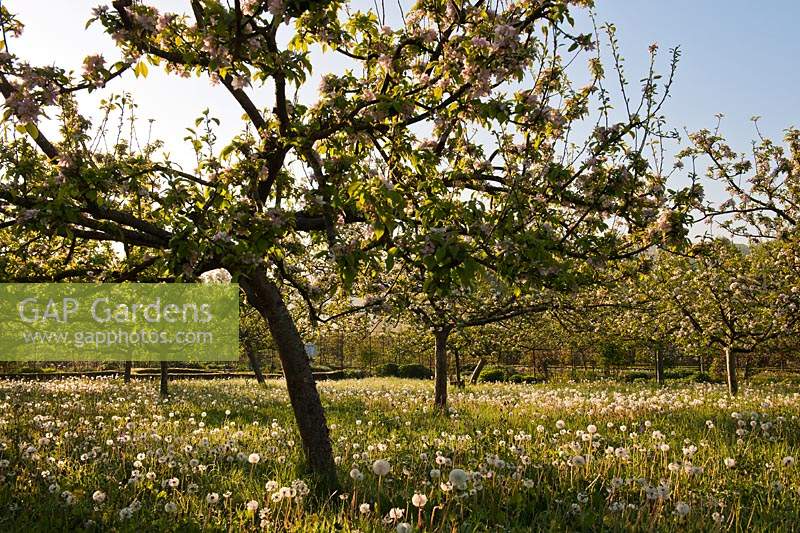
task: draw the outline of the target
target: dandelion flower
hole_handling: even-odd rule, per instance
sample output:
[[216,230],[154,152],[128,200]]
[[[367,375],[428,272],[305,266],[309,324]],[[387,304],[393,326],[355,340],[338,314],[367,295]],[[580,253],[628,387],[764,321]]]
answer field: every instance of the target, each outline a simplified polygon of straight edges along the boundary
[[415,507],[420,508],[424,507],[427,503],[428,499],[424,494],[419,493],[415,493],[412,497],[412,503]]
[[452,486],[459,490],[465,490],[466,488],[468,478],[466,473],[464,470],[455,468],[449,473],[448,480]]
[[384,476],[388,474],[391,470],[391,466],[389,462],[383,459],[378,459],[373,464],[372,469],[375,474],[379,476]]

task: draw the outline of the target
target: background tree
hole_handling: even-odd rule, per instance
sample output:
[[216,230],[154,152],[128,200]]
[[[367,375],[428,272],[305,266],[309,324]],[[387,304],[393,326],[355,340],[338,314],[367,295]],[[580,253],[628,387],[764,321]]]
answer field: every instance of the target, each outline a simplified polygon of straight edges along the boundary
[[747,251],[724,239],[698,244],[692,258],[670,258],[667,268],[671,275],[668,280],[674,315],[682,314],[684,324],[683,339],[689,343],[713,345],[723,351],[729,392],[732,396],[738,394],[737,355],[751,354],[760,346],[772,340],[791,333],[797,324],[797,314],[790,309],[797,309],[797,295],[786,289],[786,277],[778,272],[783,269],[774,260],[779,243],[769,243],[754,247]]
[[[501,64],[532,89],[510,91],[507,81],[496,74],[478,94],[469,86],[471,97],[457,115],[443,112],[431,138],[419,145],[407,168],[391,167],[391,179],[383,180],[388,199],[382,207],[392,214],[390,222],[376,229],[377,241],[386,241],[386,274],[399,281],[392,294],[395,308],[412,313],[435,338],[436,380],[434,403],[444,409],[447,400],[448,338],[453,330],[502,321],[525,313],[545,311],[550,304],[536,299],[541,291],[571,292],[598,279],[606,264],[638,255],[654,244],[682,240],[683,203],[698,192],[694,187],[674,193],[666,190],[666,177],[645,157],[645,147],[663,142],[661,106],[669,91],[672,77],[660,88],[654,68],[648,73],[639,103],[623,98],[628,120],[610,126],[610,98],[603,88],[603,72],[597,56],[589,55],[590,84],[575,90],[562,63],[574,49],[595,47],[597,37],[587,34],[565,41],[528,39],[525,46],[510,43],[516,54],[529,58],[515,66]],[[419,175],[429,176],[429,188],[409,197],[407,184]],[[597,128],[581,143],[575,130],[582,121],[593,121]],[[380,198],[365,190],[365,195],[377,210]],[[483,132],[494,137],[487,143],[473,141]],[[548,58],[544,65],[531,59],[535,53]],[[611,28],[610,41],[616,57],[616,42]],[[468,65],[475,60],[467,49],[465,59]],[[525,33],[514,26],[507,30],[516,35]],[[479,97],[488,92],[492,98],[486,103]],[[678,52],[674,52],[671,65],[674,70]],[[472,40],[483,45],[484,36]]]
[[714,130],[704,129],[690,136],[691,145],[677,155],[690,162],[691,176],[697,176],[697,165],[707,163],[706,177],[725,186],[728,197],[718,204],[707,202],[703,214],[696,222],[707,220],[718,223],[734,236],[752,241],[783,239],[790,241],[797,238],[798,226],[800,219],[800,130],[791,127],[785,131],[784,146],[762,136],[757,126],[758,116],[753,118],[759,138],[752,143],[752,150],[750,154],[736,152],[726,141],[720,130],[720,122]]

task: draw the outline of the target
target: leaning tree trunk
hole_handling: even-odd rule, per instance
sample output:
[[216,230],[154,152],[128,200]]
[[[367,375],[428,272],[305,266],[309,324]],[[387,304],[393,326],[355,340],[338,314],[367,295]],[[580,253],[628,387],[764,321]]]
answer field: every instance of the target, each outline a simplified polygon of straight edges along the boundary
[[124,373],[123,377],[124,379],[124,383],[130,383],[131,380],[132,362],[129,360],[124,362]]
[[259,384],[265,384],[265,379],[262,371],[260,362],[250,340],[245,338],[244,343],[245,351],[249,361],[250,365]]
[[168,396],[168,362],[162,361],[160,364],[160,394],[162,398]]
[[736,396],[738,392],[737,370],[736,366],[737,364],[735,351],[730,347],[725,347],[725,353],[726,371],[727,377],[728,389],[730,396]]
[[470,380],[471,385],[477,384],[480,374],[486,363],[483,358],[479,358],[479,360],[474,369],[471,375]]
[[656,379],[658,386],[663,386],[664,382],[664,360],[663,353],[660,347],[656,347],[655,352],[655,361]]
[[329,432],[322,403],[318,393],[304,345],[293,319],[288,310],[278,287],[268,279],[263,269],[258,268],[249,279],[240,280],[251,303],[267,322],[272,336],[276,344],[288,390],[289,397],[298,427],[304,452],[311,470],[328,489],[337,486],[336,472]]
[[434,335],[435,337],[435,398],[434,403],[435,407],[442,410],[446,410],[447,400],[448,376],[448,365],[447,340],[450,333],[450,328],[442,328],[435,331]]

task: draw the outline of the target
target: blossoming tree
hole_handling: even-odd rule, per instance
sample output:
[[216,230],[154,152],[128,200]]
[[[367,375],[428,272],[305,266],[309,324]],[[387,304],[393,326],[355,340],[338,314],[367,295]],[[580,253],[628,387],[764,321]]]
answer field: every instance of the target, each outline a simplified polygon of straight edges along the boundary
[[[626,120],[611,125],[611,98],[603,87],[604,73],[597,55],[587,54],[591,83],[576,90],[563,63],[573,49],[592,49],[600,39],[597,34],[536,43],[524,62],[499,68],[530,82],[532,89],[513,91],[498,75],[482,89],[470,88],[472,106],[454,116],[443,113],[434,123],[434,137],[420,143],[409,161],[412,176],[431,175],[428,187],[408,199],[408,173],[395,170],[392,179],[383,179],[386,212],[393,213],[391,220],[377,229],[377,240],[384,242],[386,251],[382,285],[394,287],[386,300],[397,312],[408,314],[434,333],[436,366],[435,406],[446,407],[448,375],[448,338],[452,331],[495,323],[552,308],[557,294],[571,294],[585,286],[604,282],[612,263],[634,257],[655,245],[680,243],[685,236],[684,216],[701,192],[695,185],[676,191],[667,191],[667,172],[659,155],[648,159],[645,147],[660,146],[664,138],[661,107],[669,92],[672,76],[662,87],[653,66],[657,49],[651,46],[651,67],[638,102],[628,97],[612,26],[608,34],[623,95],[621,106],[628,110]],[[511,49],[520,57],[520,44],[505,39],[491,46]],[[471,42],[477,52],[488,45],[484,37],[474,37]],[[486,130],[493,137],[489,143],[472,140]],[[384,198],[371,191],[366,198],[375,206]],[[584,121],[596,126],[586,136],[579,132]],[[474,61],[469,47],[463,57],[470,68]],[[544,65],[532,59],[537,55],[549,58]],[[678,54],[674,51],[671,65],[673,73]]]
[[[268,324],[279,354],[309,467],[326,479],[335,479],[335,467],[324,413],[299,332],[283,298],[292,287],[286,275],[293,260],[317,249],[316,261],[335,264],[345,288],[362,275],[396,262],[425,267],[424,291],[442,296],[465,284],[483,267],[524,286],[533,271],[569,277],[584,265],[637,253],[653,243],[646,237],[654,226],[670,231],[680,225],[681,213],[666,209],[665,177],[646,160],[647,143],[661,135],[663,98],[653,72],[647,79],[639,105],[626,99],[622,122],[611,121],[599,53],[589,58],[590,83],[577,89],[568,81],[567,64],[595,44],[591,34],[571,34],[570,4],[588,7],[591,1],[530,0],[494,6],[481,1],[422,0],[386,25],[374,11],[357,11],[345,1],[188,0],[186,13],[161,13],[145,3],[119,0],[95,10],[94,17],[114,39],[122,56],[113,64],[96,55],[87,57],[80,77],[59,67],[34,67],[12,53],[7,42],[0,56],[0,92],[5,100],[5,135],[0,183],[1,224],[87,242],[121,242],[131,250],[125,269],[155,271],[155,276],[192,282],[209,269],[226,268]],[[136,151],[132,144],[118,144],[106,150],[91,143],[90,121],[77,110],[74,93],[102,88],[121,76],[145,77],[156,66],[173,75],[206,77],[228,95],[246,116],[241,132],[219,151],[213,141],[214,117],[204,114],[190,140],[198,156],[196,168],[187,170],[159,155],[156,143]],[[324,75],[315,102],[296,97],[312,73],[312,49],[350,63],[344,73]],[[37,126],[55,108],[60,138],[50,140]],[[3,6],[0,18],[9,39],[23,27]],[[572,144],[572,125],[584,121],[590,132],[583,144]],[[255,99],[262,86],[272,93],[268,105]],[[591,114],[593,100],[602,112]]]
[[[729,284],[726,291],[719,289],[715,294],[724,294],[726,303],[715,306],[730,335],[737,329],[744,329],[749,335],[752,347],[772,340],[779,343],[792,332],[797,333],[797,321],[790,319],[797,307],[797,296],[800,291],[800,275],[798,250],[800,211],[800,131],[793,127],[786,129],[783,145],[763,136],[758,127],[758,117],[752,117],[758,136],[749,154],[737,152],[721,133],[721,116],[715,129],[704,129],[690,136],[691,145],[677,155],[689,163],[692,177],[696,177],[698,165],[706,165],[706,177],[724,187],[727,196],[722,202],[708,202],[695,222],[717,224],[735,239],[744,240],[752,246],[752,253],[740,258],[720,244],[712,249],[711,260],[718,270],[712,274],[714,278],[727,275]],[[737,304],[746,316],[762,308],[762,322],[752,319],[737,320],[728,308]],[[732,358],[728,358],[728,378],[732,393],[736,391],[735,372],[737,349],[731,348]],[[752,284],[753,277],[761,283],[757,287]],[[732,266],[745,270],[737,272]]]
[[[798,227],[800,220],[800,130],[793,128],[786,129],[783,145],[762,136],[756,125],[759,138],[752,145],[752,151],[750,155],[737,152],[726,141],[718,126],[713,130],[704,129],[690,136],[691,145],[682,151],[678,156],[690,162],[693,175],[696,171],[697,164],[707,163],[706,175],[710,179],[724,186],[729,197],[716,204],[710,203],[704,208],[704,216],[699,219],[717,221],[734,236],[754,241],[780,239],[787,241],[797,237]],[[759,117],[752,117],[756,124]]]
[[714,346],[723,351],[729,394],[738,394],[737,355],[749,354],[766,343],[792,334],[798,323],[798,289],[789,289],[796,264],[795,254],[781,249],[779,242],[764,243],[747,251],[724,239],[697,244],[692,257],[671,257],[666,267],[671,275],[663,279],[671,306],[671,316],[680,317],[682,327],[676,335],[685,345]]

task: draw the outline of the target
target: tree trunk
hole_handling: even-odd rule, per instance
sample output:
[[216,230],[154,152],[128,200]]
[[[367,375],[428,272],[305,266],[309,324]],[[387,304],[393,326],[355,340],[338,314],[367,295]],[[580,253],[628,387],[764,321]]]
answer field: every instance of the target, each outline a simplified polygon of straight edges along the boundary
[[447,340],[450,332],[450,328],[442,328],[435,332],[435,407],[442,410],[446,410],[447,398],[448,376],[448,365]]
[[656,379],[658,386],[663,386],[664,382],[664,360],[663,353],[660,347],[656,347],[655,352],[655,361]]
[[263,269],[258,268],[249,279],[240,280],[250,302],[268,323],[269,328],[278,350],[291,404],[298,427],[304,452],[311,471],[318,477],[324,488],[333,488],[338,485],[329,432],[322,403],[316,387],[311,368],[301,337],[288,310],[278,287],[268,279]]
[[160,364],[160,394],[162,398],[167,397],[168,395],[168,362],[162,361]]
[[244,339],[244,345],[245,351],[249,361],[250,365],[259,384],[265,384],[265,379],[262,371],[260,362],[253,348],[252,344],[249,339]]
[[738,386],[736,370],[736,354],[730,347],[726,347],[725,351],[726,371],[729,394],[732,396],[736,396],[738,392]]
[[124,383],[130,383],[131,379],[132,363],[132,361],[125,361],[124,366],[124,373],[123,377],[124,379]]
[[470,384],[477,384],[480,374],[486,363],[483,358],[479,358],[479,360],[471,375],[470,380]]

